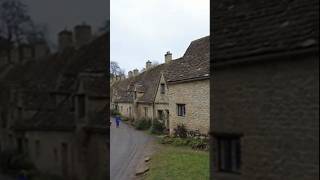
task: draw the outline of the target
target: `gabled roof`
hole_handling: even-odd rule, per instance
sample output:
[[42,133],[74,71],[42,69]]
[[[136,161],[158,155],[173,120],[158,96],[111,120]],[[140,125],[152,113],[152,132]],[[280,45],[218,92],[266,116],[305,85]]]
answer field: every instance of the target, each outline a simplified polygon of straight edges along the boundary
[[37,113],[31,118],[18,121],[14,128],[22,130],[72,130],[76,127],[75,116],[73,109],[72,100],[70,96],[66,96],[66,99],[60,104],[56,106],[51,93],[60,93],[75,94],[80,74],[82,73],[90,75],[83,78],[83,87],[88,96],[101,97],[105,98],[109,96],[107,92],[108,87],[107,66],[107,60],[108,54],[107,41],[108,35],[104,34],[89,44],[84,46],[80,50],[69,49],[46,58],[41,61],[30,61],[25,64],[15,65],[6,76],[2,82],[8,85],[16,85],[18,90],[22,90],[23,96],[24,108],[37,110]]
[[155,97],[159,82],[162,74],[164,75],[165,79],[168,83],[187,81],[193,80],[208,79],[209,77],[209,36],[193,41],[190,45],[186,51],[183,57],[157,66],[147,70],[141,73],[137,76],[114,83],[113,87],[117,93],[118,97],[117,97],[112,101],[119,102],[133,102],[133,93],[129,93],[134,90],[135,86],[137,91],[143,92],[143,96],[138,99],[137,102],[142,102],[149,103],[153,102]]
[[103,75],[90,75],[82,76],[81,75],[80,80],[82,83],[83,90],[86,95],[90,97],[109,97],[109,94],[107,93],[108,87],[108,76],[107,78],[105,74]]
[[213,49],[214,57],[213,61],[216,63],[236,60],[236,59],[261,55],[289,52],[312,48],[319,46],[319,0],[266,0],[252,1],[230,0],[218,0],[213,7],[213,17],[214,21],[213,32]]

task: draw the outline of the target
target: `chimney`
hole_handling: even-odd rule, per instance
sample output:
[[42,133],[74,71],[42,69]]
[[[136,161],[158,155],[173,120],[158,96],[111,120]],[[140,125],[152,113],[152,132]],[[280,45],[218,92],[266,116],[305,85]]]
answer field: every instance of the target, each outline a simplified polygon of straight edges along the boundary
[[19,53],[20,57],[19,57],[20,62],[25,62],[29,60],[33,57],[33,50],[31,46],[32,45],[22,44],[24,45],[20,45],[19,49]]
[[75,35],[76,47],[79,48],[84,45],[91,41],[92,37],[92,30],[90,25],[86,25],[84,22],[82,25],[79,25],[75,26],[74,31]]
[[72,32],[67,30],[62,30],[64,31],[61,31],[58,35],[59,51],[63,51],[65,49],[69,47],[72,47],[73,45],[73,41]]
[[152,62],[148,60],[146,63],[146,69],[147,71],[150,67],[151,69],[152,63]]
[[130,71],[128,73],[128,78],[129,78],[133,77],[133,73],[134,72]]
[[138,69],[134,69],[133,71],[133,75],[136,76],[139,74],[139,70]]
[[44,42],[39,42],[35,44],[34,47],[34,55],[35,59],[43,58],[44,57],[48,55],[49,53],[49,49],[48,45]]
[[171,61],[172,59],[172,55],[169,50],[165,55],[165,63],[167,63]]

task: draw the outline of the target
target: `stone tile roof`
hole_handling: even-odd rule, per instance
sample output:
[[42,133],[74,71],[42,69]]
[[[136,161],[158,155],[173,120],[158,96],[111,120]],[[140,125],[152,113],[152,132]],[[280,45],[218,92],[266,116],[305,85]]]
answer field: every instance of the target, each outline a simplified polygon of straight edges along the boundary
[[138,99],[137,98],[137,102],[142,102],[149,103],[153,102],[155,97],[158,86],[160,79],[162,73],[165,78],[169,83],[185,81],[204,79],[209,79],[209,36],[191,42],[183,57],[157,66],[145,71],[134,77],[117,82],[113,86],[113,87],[117,93],[117,96],[114,100],[114,102],[133,102],[133,93],[131,93],[136,86],[137,91],[143,92],[143,96]]
[[[90,96],[107,98],[109,95],[107,92],[108,87],[107,68],[107,60],[108,54],[107,41],[108,35],[105,34],[95,40],[90,44],[83,46],[80,50],[68,49],[60,53],[55,54],[41,61],[34,61],[21,65],[16,65],[6,76],[2,82],[11,85],[18,85],[18,91],[21,87],[24,93],[22,97],[25,109],[32,109],[37,110],[37,114],[30,119],[21,120],[16,124],[14,128],[22,130],[72,130],[75,126],[75,116],[73,110],[72,101],[70,97],[57,106],[53,100],[52,93],[61,93],[74,94],[77,90],[77,85],[79,82],[79,75],[82,73],[91,75],[85,77],[83,82],[85,92]],[[97,76],[97,74],[102,74],[106,76]],[[92,74],[95,74],[93,78]]]
[[97,76],[85,76],[81,77],[83,84],[84,93],[89,96],[92,97],[109,97],[109,95],[107,92],[109,84],[108,81],[108,77],[105,75],[101,75]]
[[214,24],[213,29],[214,33],[213,42],[214,62],[223,62],[238,58],[275,53],[290,52],[315,47],[319,45],[319,0],[261,0],[257,1],[227,0],[217,0],[213,9],[213,14]]
[[16,122],[15,126],[14,124],[14,129],[19,130],[30,130],[61,131],[68,131],[73,130],[76,126],[75,120],[75,116],[74,112],[70,111],[70,104],[68,103],[61,103],[55,110],[45,111],[46,110],[39,111],[32,117],[29,119],[22,119]]
[[83,46],[77,51],[76,55],[71,58],[64,69],[62,75],[56,88],[57,91],[70,92],[74,92],[76,87],[74,83],[76,80],[79,73],[87,72],[88,73],[106,73],[107,75],[108,70],[107,66],[108,62],[109,52],[108,44],[109,34],[105,34],[95,40],[91,43]]

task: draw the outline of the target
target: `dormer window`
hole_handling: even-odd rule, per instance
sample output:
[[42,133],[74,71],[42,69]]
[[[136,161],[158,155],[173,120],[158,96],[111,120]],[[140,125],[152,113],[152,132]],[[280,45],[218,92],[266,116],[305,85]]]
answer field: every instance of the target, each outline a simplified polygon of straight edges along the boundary
[[79,118],[83,118],[85,115],[86,108],[85,107],[85,95],[78,95],[78,116]]
[[161,94],[165,94],[165,84],[163,83],[161,84],[160,85],[160,90]]

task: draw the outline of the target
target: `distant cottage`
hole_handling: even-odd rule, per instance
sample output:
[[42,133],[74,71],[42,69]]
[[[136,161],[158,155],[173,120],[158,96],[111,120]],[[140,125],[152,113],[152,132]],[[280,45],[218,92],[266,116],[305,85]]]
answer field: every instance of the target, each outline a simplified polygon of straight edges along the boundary
[[[66,42],[60,42],[61,50],[54,54],[49,54],[40,61],[29,61],[8,66],[0,78],[1,97],[0,112],[0,152],[13,151],[26,155],[41,172],[62,176],[66,179],[85,180],[97,179],[106,179],[108,174],[108,163],[106,157],[109,152],[107,143],[109,132],[107,120],[109,115],[108,101],[109,103],[107,65],[109,34],[106,33],[92,40],[89,36],[77,35],[77,46],[66,46]],[[89,32],[86,25],[85,34]],[[61,32],[58,37],[61,39]]]
[[161,120],[172,134],[178,124],[184,124],[189,130],[199,130],[202,134],[207,134],[209,129],[209,36],[194,41],[190,44],[183,57],[173,60],[170,52],[165,53],[165,63],[157,66],[153,67],[150,61],[146,62],[145,72],[139,73],[138,70],[129,71],[127,79],[123,79],[112,84],[112,108],[117,109],[123,115],[136,121],[145,118],[152,120],[157,119]]

